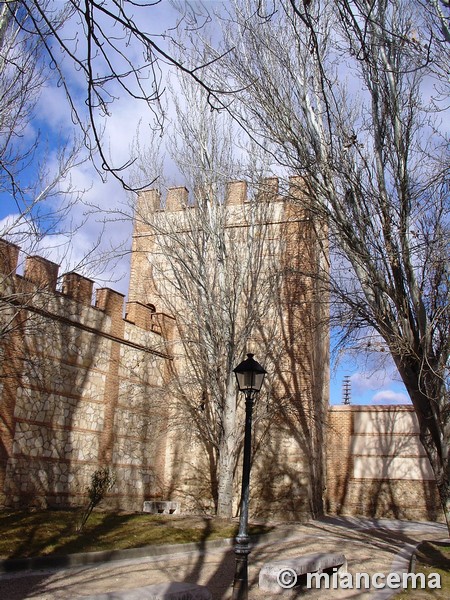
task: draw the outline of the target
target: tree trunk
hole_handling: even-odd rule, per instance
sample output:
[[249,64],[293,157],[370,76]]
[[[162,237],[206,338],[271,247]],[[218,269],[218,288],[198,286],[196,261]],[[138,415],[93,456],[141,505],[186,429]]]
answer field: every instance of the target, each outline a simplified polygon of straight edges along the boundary
[[311,515],[313,519],[320,518],[324,513],[323,490],[324,490],[323,457],[322,449],[319,447],[311,458],[310,471],[310,481],[309,483],[310,487],[309,496]]
[[219,460],[219,473],[217,512],[217,516],[224,518],[232,518],[233,498],[233,460],[227,449],[227,444],[221,444],[221,450]]
[[[421,433],[420,434],[420,439],[424,447],[434,474],[442,508],[450,536],[450,465],[448,447],[445,440],[449,438],[443,438],[442,448],[441,453],[437,453],[436,446],[432,440],[429,430],[422,431],[422,424],[420,424]],[[419,419],[419,423],[422,422],[416,409]]]
[[420,431],[420,440],[425,450],[434,474],[442,508],[449,533],[450,534],[450,418],[447,396],[444,383],[434,371],[431,366],[424,366],[420,361],[416,364],[406,364],[406,359],[396,358],[397,367],[413,404],[418,419]]
[[233,507],[233,477],[235,468],[236,456],[236,394],[234,381],[231,373],[227,382],[224,411],[223,412],[223,434],[219,449],[218,468],[218,489],[217,516],[225,518],[231,518]]
[[447,475],[443,474],[442,480],[439,484],[439,476],[435,473],[438,488],[442,507],[448,531],[450,536],[450,488],[448,474],[448,466],[446,472]]

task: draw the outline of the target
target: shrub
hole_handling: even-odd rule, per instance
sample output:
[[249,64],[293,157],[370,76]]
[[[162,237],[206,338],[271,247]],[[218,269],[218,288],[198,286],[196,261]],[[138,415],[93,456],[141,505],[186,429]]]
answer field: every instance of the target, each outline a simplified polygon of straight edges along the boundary
[[91,477],[91,483],[87,490],[89,498],[89,502],[84,510],[77,528],[77,531],[82,531],[90,515],[95,507],[102,501],[104,497],[113,487],[116,481],[116,474],[108,467],[104,467],[96,470]]

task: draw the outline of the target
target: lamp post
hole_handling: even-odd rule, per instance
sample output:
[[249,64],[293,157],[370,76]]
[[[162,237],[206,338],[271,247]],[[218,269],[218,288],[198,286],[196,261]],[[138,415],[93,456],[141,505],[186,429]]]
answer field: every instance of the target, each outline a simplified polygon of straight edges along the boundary
[[253,404],[255,396],[261,389],[266,372],[264,368],[253,358],[253,354],[249,353],[246,360],[240,363],[234,370],[237,380],[239,390],[245,394],[245,419],[244,448],[241,495],[239,530],[236,537],[235,550],[236,565],[234,578],[232,600],[248,600],[248,556],[250,552],[248,532],[247,533],[248,523],[249,487],[251,463],[251,435]]

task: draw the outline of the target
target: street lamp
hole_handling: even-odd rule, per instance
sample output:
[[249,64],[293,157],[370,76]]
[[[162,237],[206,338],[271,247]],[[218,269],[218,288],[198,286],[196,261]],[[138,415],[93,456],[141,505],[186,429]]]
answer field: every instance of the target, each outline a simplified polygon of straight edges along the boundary
[[255,396],[261,389],[266,371],[253,357],[255,355],[248,353],[248,358],[239,364],[234,370],[237,380],[239,391],[245,393],[246,407],[243,463],[239,529],[236,539],[235,548],[236,565],[234,578],[232,600],[248,600],[248,556],[250,552],[249,539],[247,530],[248,522],[249,489],[251,462],[251,434],[253,403]]

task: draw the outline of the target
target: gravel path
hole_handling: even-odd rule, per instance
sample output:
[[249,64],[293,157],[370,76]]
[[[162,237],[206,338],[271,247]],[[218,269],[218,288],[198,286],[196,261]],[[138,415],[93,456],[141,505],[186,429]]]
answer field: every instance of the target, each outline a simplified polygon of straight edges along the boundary
[[[214,600],[227,600],[230,596],[234,572],[234,555],[231,547],[211,548],[206,549],[131,560],[121,560],[80,567],[0,574],[0,600],[34,599],[39,600],[80,600],[84,597],[115,591],[114,598],[120,600],[120,592],[167,581],[182,581],[206,585],[211,592]],[[408,570],[408,561],[412,550],[422,539],[442,539],[448,536],[446,526],[434,523],[418,523],[389,520],[373,520],[349,518],[331,518],[304,524],[277,525],[278,539],[264,540],[254,546],[249,558],[250,600],[272,600],[301,598],[306,592],[294,591],[283,591],[281,596],[262,592],[258,588],[259,569],[268,561],[317,552],[343,552],[347,558],[349,572],[388,573],[394,570]],[[349,598],[379,600],[385,600],[389,597],[388,590],[311,590],[307,592],[308,600]]]

